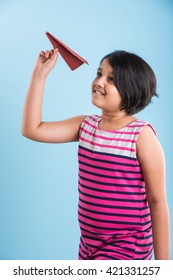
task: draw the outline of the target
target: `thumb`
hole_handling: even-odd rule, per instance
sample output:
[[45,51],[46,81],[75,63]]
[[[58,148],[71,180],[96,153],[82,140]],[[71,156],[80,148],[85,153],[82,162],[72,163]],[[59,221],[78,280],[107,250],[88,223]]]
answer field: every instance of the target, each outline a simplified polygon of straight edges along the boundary
[[51,67],[54,67],[57,61],[58,57],[58,49],[56,49],[53,51],[53,55],[52,53],[50,57],[44,64]]
[[58,48],[56,48],[53,52],[53,53],[50,58],[51,61],[56,62],[58,58]]

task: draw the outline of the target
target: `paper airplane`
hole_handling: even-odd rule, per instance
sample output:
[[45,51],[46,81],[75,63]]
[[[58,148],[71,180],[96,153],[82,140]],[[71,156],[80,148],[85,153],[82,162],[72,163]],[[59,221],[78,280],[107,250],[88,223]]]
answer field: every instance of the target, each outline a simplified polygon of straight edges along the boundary
[[61,55],[71,69],[72,70],[74,70],[80,66],[84,63],[88,64],[88,63],[85,59],[80,56],[67,46],[58,39],[48,32],[46,32],[46,34],[48,38],[52,44],[54,48],[58,48],[58,50]]

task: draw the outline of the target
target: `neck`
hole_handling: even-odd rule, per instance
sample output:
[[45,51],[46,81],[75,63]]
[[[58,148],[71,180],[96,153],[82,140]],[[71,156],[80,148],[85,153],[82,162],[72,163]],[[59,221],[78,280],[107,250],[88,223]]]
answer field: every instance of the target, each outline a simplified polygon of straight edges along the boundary
[[102,118],[100,122],[100,127],[106,130],[119,129],[127,125],[136,119],[132,116],[131,115],[127,115],[127,113],[123,111],[118,113],[109,113],[102,111]]
[[126,118],[129,117],[126,112],[122,112],[124,111],[117,113],[109,113],[102,111],[102,120],[105,122],[111,123],[121,121],[121,120]]

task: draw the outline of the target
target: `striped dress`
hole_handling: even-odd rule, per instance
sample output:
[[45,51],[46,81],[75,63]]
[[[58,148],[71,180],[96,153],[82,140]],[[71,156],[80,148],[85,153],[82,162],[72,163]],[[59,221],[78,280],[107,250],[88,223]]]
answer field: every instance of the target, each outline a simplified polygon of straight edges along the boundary
[[150,211],[146,197],[145,184],[142,173],[141,168],[136,156],[136,142],[141,130],[144,126],[148,125],[154,130],[151,125],[138,119],[125,127],[114,131],[104,131],[99,128],[100,116],[94,115],[85,118],[81,125],[78,153],[79,171],[79,180],[78,187],[79,193],[78,216],[81,234],[79,249],[79,260],[144,260],[151,259],[153,246],[152,239],[152,233]]

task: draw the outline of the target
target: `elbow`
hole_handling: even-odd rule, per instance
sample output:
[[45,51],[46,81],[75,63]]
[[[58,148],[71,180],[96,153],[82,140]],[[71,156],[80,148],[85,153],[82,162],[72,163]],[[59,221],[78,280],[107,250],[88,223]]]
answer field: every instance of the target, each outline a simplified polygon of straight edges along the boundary
[[25,128],[22,127],[21,131],[21,135],[24,137],[34,141],[41,142],[43,142],[40,136],[40,131],[37,127],[37,129],[33,129]]
[[32,140],[36,140],[37,141],[38,132],[39,128],[40,125],[36,126],[38,127],[31,125],[33,126],[27,125],[29,124],[22,123],[21,131],[21,135],[24,137]]
[[161,199],[157,198],[151,198],[153,199],[149,199],[148,201],[150,208],[155,207],[162,207],[163,205],[167,205],[167,201],[166,198],[159,198]]
[[34,137],[35,133],[29,129],[28,128],[22,127],[21,131],[21,135],[26,138],[33,140],[34,140]]
[[21,133],[21,134],[23,137],[31,139],[31,135],[30,134],[27,130],[22,128]]
[[24,137],[28,138],[27,134],[28,135],[27,129],[22,125],[21,130],[21,135]]
[[26,120],[22,120],[21,130],[21,134],[23,137],[30,138],[29,136],[30,132],[30,130],[26,122],[24,121]]

